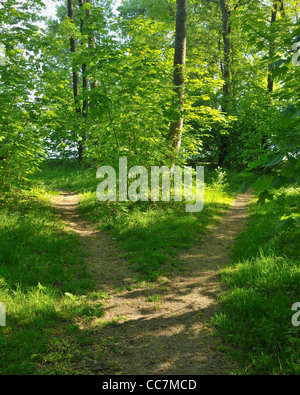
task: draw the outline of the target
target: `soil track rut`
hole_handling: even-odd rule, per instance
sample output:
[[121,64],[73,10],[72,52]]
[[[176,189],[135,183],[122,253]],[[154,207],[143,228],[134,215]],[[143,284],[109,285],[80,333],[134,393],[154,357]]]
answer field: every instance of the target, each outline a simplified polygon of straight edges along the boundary
[[218,297],[222,291],[222,285],[218,280],[219,269],[230,262],[230,252],[237,236],[246,225],[248,218],[248,204],[251,198],[251,191],[239,195],[216,226],[209,231],[200,242],[196,243],[191,249],[179,256],[185,270],[181,274],[159,281],[152,287],[139,288],[129,291],[117,291],[131,284],[131,280],[136,274],[128,268],[126,260],[120,257],[122,253],[113,239],[108,234],[99,231],[90,223],[79,216],[77,209],[80,199],[77,194],[63,191],[53,199],[53,203],[69,229],[77,233],[82,240],[83,247],[88,253],[87,260],[90,270],[94,275],[100,290],[108,292],[110,298],[105,300],[105,313],[104,320],[119,323],[114,326],[103,326],[98,333],[99,338],[114,338],[118,353],[97,364],[90,367],[94,374],[102,374],[107,371],[113,374],[136,375],[166,374],[173,375],[227,375],[236,367],[226,359],[226,354],[219,349],[220,341],[215,336],[212,328],[207,324],[216,313],[218,308]]

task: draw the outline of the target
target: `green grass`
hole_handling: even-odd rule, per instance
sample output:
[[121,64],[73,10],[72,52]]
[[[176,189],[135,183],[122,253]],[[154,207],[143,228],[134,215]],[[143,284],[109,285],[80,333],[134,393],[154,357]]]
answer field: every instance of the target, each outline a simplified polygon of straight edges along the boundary
[[48,160],[41,165],[39,170],[33,176],[34,185],[39,186],[43,189],[51,193],[56,189],[64,189],[75,192],[82,193],[93,191],[96,191],[96,188],[99,182],[96,178],[96,168],[94,167],[85,169],[80,166],[77,161],[71,160]]
[[[99,341],[101,327],[118,325],[117,321],[106,321],[104,314],[105,299],[111,296],[95,289],[91,275],[87,270],[77,235],[66,231],[60,219],[54,212],[49,202],[49,196],[57,187],[80,193],[82,197],[80,208],[82,215],[110,233],[124,250],[129,262],[136,270],[138,284],[145,284],[151,288],[151,281],[162,279],[173,270],[182,269],[176,257],[180,251],[187,248],[205,233],[208,226],[216,222],[233,200],[239,178],[233,175],[227,178],[221,172],[210,172],[206,174],[205,206],[203,212],[192,214],[184,212],[184,203],[177,204],[156,202],[132,203],[101,203],[97,201],[95,194],[97,184],[96,169],[80,169],[76,163],[63,163],[55,162],[45,164],[32,180],[31,191],[14,191],[2,193],[0,200],[0,302],[5,304],[7,313],[6,326],[0,328],[0,374],[91,374],[88,364],[106,364],[105,373],[113,372],[118,368],[113,362],[113,355],[118,352],[114,344],[116,340],[103,338]],[[149,296],[149,302],[159,301],[159,295]]]
[[118,242],[121,248],[125,251],[125,255],[140,276],[147,280],[154,281],[160,276],[175,268],[180,270],[180,263],[177,259],[178,254],[181,250],[188,249],[206,230],[208,226],[214,224],[227,208],[234,198],[235,192],[240,184],[240,178],[234,174],[227,175],[219,171],[205,172],[205,200],[204,209],[198,213],[185,213],[185,202],[129,202],[98,202],[96,195],[96,188],[100,181],[96,179],[96,169],[81,169],[75,164],[66,166],[54,161],[51,165],[47,164],[42,170],[41,177],[37,176],[37,180],[41,181],[43,185],[54,188],[63,188],[78,192],[83,196],[79,208],[83,217],[97,224],[100,229],[108,230]]
[[[0,276],[4,278],[8,286],[33,286],[40,282],[44,285],[58,285],[61,290],[70,292],[81,287],[80,282],[86,287],[85,281],[88,275],[84,267],[80,265],[80,250],[76,236],[70,233],[66,233],[61,222],[53,212],[52,208],[39,191],[32,190],[19,198],[7,195],[2,197],[0,205],[1,214],[0,221],[0,257],[1,261]],[[82,267],[78,273],[78,267]]]
[[177,256],[180,251],[189,248],[193,242],[205,232],[207,226],[213,224],[228,206],[231,200],[228,196],[210,191],[207,195],[207,205],[201,213],[194,214],[186,213],[182,205],[159,203],[130,203],[123,205],[114,203],[110,204],[98,202],[92,193],[84,195],[80,207],[81,214],[92,221],[96,222],[101,229],[109,230],[119,243],[129,261],[138,272],[147,279],[154,280],[173,267],[180,268]]
[[[182,268],[177,258],[179,252],[188,248],[203,236],[208,226],[214,224],[231,203],[240,184],[239,175],[210,171],[205,174],[205,205],[201,213],[185,213],[184,203],[141,202],[101,203],[96,199],[95,192],[98,182],[95,169],[80,169],[76,163],[45,163],[41,173],[35,175],[31,192],[3,193],[0,199],[0,302],[5,304],[7,311],[7,326],[0,329],[0,370],[2,374],[89,374],[88,364],[102,364],[109,359],[105,372],[114,372],[117,368],[113,362],[113,355],[118,352],[114,339],[99,339],[99,328],[119,325],[117,320],[105,321],[103,302],[109,295],[94,288],[92,277],[87,271],[77,236],[66,231],[61,221],[54,213],[49,203],[49,193],[58,188],[79,192],[82,196],[80,210],[82,215],[110,233],[123,249],[129,263],[136,271],[138,284],[145,284],[149,286],[171,274],[175,275]],[[300,374],[299,359],[300,351],[299,328],[292,325],[292,305],[300,300],[299,236],[288,231],[279,232],[275,229],[279,220],[299,208],[299,194],[291,190],[283,190],[276,194],[275,200],[262,205],[251,204],[250,224],[238,238],[232,256],[232,264],[223,270],[220,277],[227,287],[227,291],[222,296],[222,311],[212,320],[220,335],[231,347],[227,349],[240,361],[241,369],[236,373],[259,374]],[[149,294],[148,303],[160,302],[160,294]],[[85,325],[87,329],[79,328],[78,321]],[[91,328],[89,322],[99,323]]]
[[47,359],[52,352],[52,339],[59,335],[61,343],[71,342],[77,354],[72,356],[74,360],[79,359],[82,348],[76,344],[76,336],[68,334],[68,328],[76,323],[76,319],[87,320],[103,316],[102,304],[93,297],[89,299],[89,294],[93,294],[94,284],[84,262],[77,236],[65,231],[62,222],[54,213],[48,201],[47,195],[43,190],[32,190],[28,192],[16,192],[1,194],[0,205],[0,301],[6,306],[6,326],[0,328],[0,374],[24,374],[43,373],[48,370],[54,374],[62,371],[72,373],[77,371],[72,364],[66,364],[68,357],[65,353],[65,345],[56,349],[56,361]]
[[293,327],[291,320],[294,313],[291,308],[294,303],[300,301],[300,263],[299,259],[300,241],[299,236],[290,232],[277,232],[276,226],[282,217],[294,211],[300,202],[299,193],[292,190],[281,190],[274,200],[263,205],[252,204],[251,215],[249,226],[239,237],[233,253],[233,263],[222,272],[222,279],[228,287],[228,292],[222,297],[223,311],[214,320],[221,336],[236,347],[235,356],[245,365],[245,370],[240,373],[257,374],[300,374],[300,335],[299,327]]

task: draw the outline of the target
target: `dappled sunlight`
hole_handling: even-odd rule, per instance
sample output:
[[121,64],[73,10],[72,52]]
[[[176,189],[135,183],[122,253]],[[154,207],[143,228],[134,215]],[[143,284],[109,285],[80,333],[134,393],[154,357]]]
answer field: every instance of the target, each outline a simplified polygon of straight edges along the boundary
[[[50,217],[54,217],[60,231],[53,245],[55,253],[62,237],[69,237],[73,248],[79,249],[83,265],[81,269],[74,267],[74,283],[60,285],[60,276],[66,282],[64,270],[73,268],[72,262],[61,256],[59,265],[49,266],[48,273],[54,286],[69,291],[55,299],[50,299],[45,304],[34,308],[29,304],[28,324],[37,327],[50,320],[54,326],[62,320],[68,336],[49,343],[41,370],[47,369],[58,344],[72,356],[72,368],[95,373],[104,372],[124,374],[225,374],[233,368],[219,349],[211,327],[207,324],[219,309],[218,298],[220,291],[218,268],[228,262],[228,253],[240,228],[246,221],[246,204],[241,210],[239,204],[231,207],[222,218],[210,215],[216,212],[220,214],[227,205],[208,203],[203,218],[210,227],[205,233],[203,224],[192,234],[199,239],[194,244],[190,234],[185,233],[199,221],[199,217],[179,218],[167,212],[162,217],[150,212],[149,222],[142,218],[143,212],[137,213],[135,226],[140,224],[141,240],[135,240],[134,233],[127,232],[121,236],[137,248],[132,260],[139,258],[137,246],[143,247],[151,236],[152,246],[159,246],[160,239],[165,236],[167,227],[174,237],[173,254],[168,259],[177,257],[179,263],[170,270],[166,270],[168,261],[156,263],[156,257],[161,258],[160,252],[152,257],[157,269],[156,281],[140,280],[133,262],[129,262],[127,249],[122,249],[108,232],[97,229],[96,225],[81,217],[78,209],[81,198],[78,194],[61,191],[60,195],[54,195],[51,199],[53,207],[46,206]],[[74,346],[78,337],[89,340],[90,347],[87,360],[80,358],[80,354]],[[41,272],[37,272],[35,278],[42,282],[36,292],[39,298],[51,290],[44,286],[45,280]],[[178,243],[189,236],[190,243],[175,249]],[[87,280],[92,280],[95,290],[90,293]],[[47,228],[40,226],[41,237]],[[41,336],[39,341],[44,342],[46,338]],[[75,274],[82,278],[75,280]],[[219,218],[218,226],[213,226]],[[9,320],[16,319],[8,315]]]
[[[211,328],[207,327],[206,322],[216,312],[212,305],[200,311],[188,311],[184,313],[177,311],[174,315],[166,314],[149,314],[131,319],[124,319],[124,322],[112,327],[95,328],[95,339],[111,336],[116,339],[114,346],[118,349],[117,353],[111,356],[119,367],[114,373],[121,374],[132,374],[134,368],[136,374],[191,374],[195,375],[208,374],[227,374],[228,365],[225,361],[225,354],[217,350],[217,344]],[[102,369],[105,370],[105,364],[109,369],[112,362],[108,359],[101,362]]]
[[[75,211],[74,229],[80,232],[82,242],[88,253],[87,259],[90,269],[94,273],[99,289],[106,290],[110,297],[105,299],[103,307],[103,317],[80,324],[80,331],[93,330],[95,339],[93,346],[97,347],[97,338],[113,337],[118,352],[112,355],[113,360],[104,360],[94,366],[93,370],[112,371],[113,361],[118,367],[113,369],[116,374],[226,374],[231,368],[223,353],[218,350],[216,341],[213,337],[213,329],[206,324],[214,317],[219,308],[218,299],[221,289],[218,281],[218,269],[229,261],[228,252],[233,245],[234,239],[247,220],[247,200],[244,195],[229,210],[216,227],[212,228],[203,238],[192,246],[189,250],[178,255],[183,273],[175,272],[168,276],[162,281],[157,281],[151,284],[133,284],[132,277],[133,273],[128,267],[127,261],[120,258],[121,251],[116,249],[112,239],[103,232],[97,231],[92,225],[81,219]],[[71,223],[67,216],[67,224]]]

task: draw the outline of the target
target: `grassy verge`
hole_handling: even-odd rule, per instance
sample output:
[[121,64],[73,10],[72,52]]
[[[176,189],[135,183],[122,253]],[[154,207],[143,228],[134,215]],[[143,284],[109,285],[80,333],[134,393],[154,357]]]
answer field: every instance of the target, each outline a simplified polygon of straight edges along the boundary
[[233,263],[222,272],[222,279],[228,287],[228,292],[222,297],[223,311],[214,320],[219,332],[224,339],[235,345],[236,349],[236,356],[244,363],[246,374],[300,374],[300,328],[292,325],[292,317],[294,313],[291,308],[295,302],[300,302],[300,263],[299,259],[300,237],[289,232],[278,232],[276,226],[281,217],[298,208],[300,202],[299,193],[292,190],[281,190],[273,201],[269,201],[264,205],[258,205],[254,203],[251,207],[251,214],[249,226],[238,238],[233,254]]

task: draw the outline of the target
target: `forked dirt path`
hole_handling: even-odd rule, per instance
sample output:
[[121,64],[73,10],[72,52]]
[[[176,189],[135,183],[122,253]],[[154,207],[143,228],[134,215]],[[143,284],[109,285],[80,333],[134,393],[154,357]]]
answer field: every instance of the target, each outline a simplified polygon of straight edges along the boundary
[[248,218],[247,206],[252,197],[250,191],[245,194],[240,194],[216,226],[211,229],[200,242],[196,243],[191,249],[179,256],[184,272],[159,281],[150,288],[146,286],[132,290],[120,290],[131,284],[131,279],[137,274],[129,269],[126,260],[120,256],[122,252],[108,234],[96,230],[94,226],[79,216],[77,208],[80,198],[76,194],[65,192],[53,199],[56,208],[63,218],[67,226],[81,237],[84,249],[89,253],[87,260],[90,270],[94,275],[100,291],[107,292],[110,297],[105,300],[105,321],[117,322],[117,325],[105,325],[98,331],[99,338],[114,338],[118,353],[90,367],[94,374],[104,374],[107,370],[110,374],[139,375],[167,374],[172,375],[229,375],[235,367],[221,350],[219,340],[213,334],[213,329],[207,324],[219,309],[218,297],[222,291],[222,286],[218,279],[219,269],[230,262],[230,252],[237,236],[246,225]]

